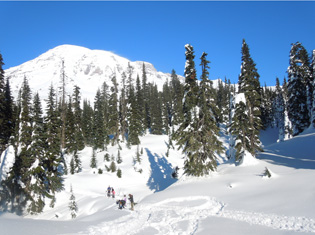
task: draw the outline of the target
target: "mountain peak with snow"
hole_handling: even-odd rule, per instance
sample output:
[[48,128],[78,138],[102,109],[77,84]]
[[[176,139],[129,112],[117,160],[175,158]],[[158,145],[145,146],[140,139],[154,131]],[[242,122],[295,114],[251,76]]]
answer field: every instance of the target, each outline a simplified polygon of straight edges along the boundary
[[128,74],[128,66],[132,66],[132,78],[136,81],[137,76],[142,76],[143,64],[145,65],[147,81],[156,84],[160,90],[164,83],[172,77],[169,73],[158,72],[151,63],[140,61],[131,61],[109,51],[99,50],[92,50],[84,47],[65,44],[67,45],[61,45],[47,51],[34,59],[12,68],[5,70],[5,76],[9,78],[14,97],[17,97],[20,88],[23,82],[24,77],[26,77],[33,92],[38,92],[42,100],[47,98],[47,90],[52,84],[55,89],[61,86],[61,81],[62,71],[64,71],[66,82],[66,90],[68,95],[72,94],[73,87],[76,85],[81,88],[82,97],[87,99],[93,101],[95,95],[97,90],[105,81],[109,87],[112,85],[111,79],[115,74],[119,88],[121,88],[123,74]]

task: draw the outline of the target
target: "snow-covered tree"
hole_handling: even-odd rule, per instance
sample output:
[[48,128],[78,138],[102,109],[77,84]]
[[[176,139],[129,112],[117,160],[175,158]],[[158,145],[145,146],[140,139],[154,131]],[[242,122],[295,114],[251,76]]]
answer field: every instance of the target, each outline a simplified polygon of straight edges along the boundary
[[70,197],[69,208],[72,219],[76,218],[78,210],[78,206],[76,202],[76,199],[73,191],[72,184],[70,187]]
[[292,123],[293,135],[297,135],[309,126],[310,122],[309,109],[309,86],[310,72],[308,68],[307,70],[308,65],[307,58],[305,48],[298,42],[294,44],[293,43],[290,52],[290,64],[287,71],[288,73],[288,114],[289,118]]
[[276,86],[275,97],[273,105],[274,114],[275,118],[276,125],[279,129],[279,141],[283,141],[285,138],[285,104],[283,96],[282,88],[281,88],[279,79],[277,76],[276,81]]

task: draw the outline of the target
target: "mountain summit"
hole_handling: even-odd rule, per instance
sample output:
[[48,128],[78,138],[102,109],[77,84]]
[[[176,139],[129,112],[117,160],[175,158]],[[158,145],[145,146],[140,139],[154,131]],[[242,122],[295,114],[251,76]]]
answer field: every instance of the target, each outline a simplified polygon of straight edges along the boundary
[[108,51],[98,50],[93,50],[79,46],[69,45],[61,45],[50,50],[32,60],[15,67],[5,70],[6,77],[10,78],[11,88],[14,96],[16,97],[23,81],[24,77],[28,79],[30,87],[34,92],[38,92],[42,99],[47,99],[48,87],[52,84],[55,89],[61,86],[61,79],[63,71],[65,76],[66,84],[66,89],[68,94],[72,94],[73,86],[76,85],[81,88],[82,97],[92,101],[98,89],[105,81],[109,87],[112,85],[111,78],[115,73],[118,85],[121,88],[123,72],[128,78],[128,65],[132,66],[132,77],[135,83],[138,74],[141,80],[143,72],[143,64],[144,64],[147,77],[147,82],[156,84],[161,89],[163,84],[172,76],[168,73],[158,72],[151,63],[140,61],[133,62],[127,59]]

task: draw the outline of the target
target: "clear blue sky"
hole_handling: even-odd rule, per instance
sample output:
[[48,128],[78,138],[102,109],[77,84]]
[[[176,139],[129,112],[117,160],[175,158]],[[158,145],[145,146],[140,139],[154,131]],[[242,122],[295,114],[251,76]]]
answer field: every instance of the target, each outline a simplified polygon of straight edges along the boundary
[[35,58],[50,49],[63,44],[70,44],[82,46],[92,49],[108,50],[134,61],[138,60],[152,63],[159,71],[170,72],[173,68],[178,74],[183,75],[185,63],[185,52],[184,45],[188,43],[194,46],[196,58],[195,62],[198,67],[200,63],[199,59],[203,51],[208,52],[208,58],[211,62],[210,79],[229,78],[233,83],[237,82],[241,63],[241,46],[243,37],[249,45],[251,56],[256,63],[260,77],[261,84],[274,85],[277,75],[282,81],[289,63],[289,53],[291,44],[300,41],[310,53],[315,47],[315,2],[211,2],[186,2],[162,2],[105,2],[0,2],[0,52],[4,59],[5,69],[22,63]]

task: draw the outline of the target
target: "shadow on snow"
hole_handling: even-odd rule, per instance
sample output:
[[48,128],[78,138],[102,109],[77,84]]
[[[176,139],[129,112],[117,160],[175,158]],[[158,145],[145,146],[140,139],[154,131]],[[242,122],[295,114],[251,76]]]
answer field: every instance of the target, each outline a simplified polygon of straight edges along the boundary
[[265,160],[271,163],[285,166],[290,167],[297,169],[315,169],[315,154],[314,150],[315,140],[315,133],[310,133],[308,134],[303,134],[295,137],[286,141],[270,145],[264,148],[265,152],[259,153],[257,158]]
[[154,190],[154,192],[158,192],[163,190],[165,189],[177,181],[177,179],[172,178],[171,174],[172,174],[174,170],[171,165],[163,155],[162,157],[157,154],[152,155],[151,151],[146,148],[145,150],[146,150],[150,164],[151,168],[151,175],[147,183],[147,184],[151,190]]

